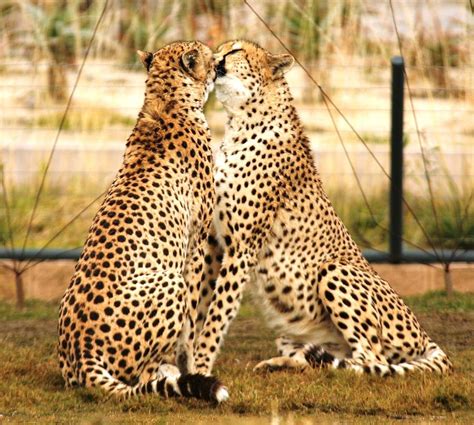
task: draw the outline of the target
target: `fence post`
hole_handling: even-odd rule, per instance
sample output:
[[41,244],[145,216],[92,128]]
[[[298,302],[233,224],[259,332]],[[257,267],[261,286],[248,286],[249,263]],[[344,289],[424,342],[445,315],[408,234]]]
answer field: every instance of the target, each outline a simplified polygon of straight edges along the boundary
[[398,263],[402,260],[403,204],[403,123],[404,99],[404,62],[402,57],[398,56],[394,56],[391,61],[392,78],[391,91],[391,166],[390,174],[391,176],[390,191],[390,236],[389,245],[390,261],[393,263]]

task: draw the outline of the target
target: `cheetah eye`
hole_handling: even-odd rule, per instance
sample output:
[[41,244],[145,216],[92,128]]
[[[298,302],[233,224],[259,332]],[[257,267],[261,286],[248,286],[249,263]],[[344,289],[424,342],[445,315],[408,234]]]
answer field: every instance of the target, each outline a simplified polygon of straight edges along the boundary
[[239,48],[237,49],[235,49],[230,51],[223,56],[224,61],[226,57],[230,55],[234,54],[238,52],[243,51],[243,49]]

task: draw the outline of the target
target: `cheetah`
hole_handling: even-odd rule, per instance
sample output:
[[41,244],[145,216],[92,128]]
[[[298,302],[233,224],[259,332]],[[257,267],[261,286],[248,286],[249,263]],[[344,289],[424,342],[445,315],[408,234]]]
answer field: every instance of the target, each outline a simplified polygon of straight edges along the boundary
[[[74,274],[61,302],[59,317],[59,364],[66,386],[100,387],[108,393],[123,398],[148,393],[156,393],[165,397],[178,396],[194,397],[219,402],[227,398],[227,389],[215,378],[195,373],[193,362],[194,329],[204,260],[203,247],[212,218],[215,199],[209,129],[203,113],[203,107],[215,76],[212,51],[200,42],[174,42],[153,53],[138,51],[139,55],[147,70],[145,100],[135,126],[127,142],[123,163],[95,217]],[[176,374],[170,367],[159,369],[164,360],[175,353],[180,373]]]
[[[206,293],[208,307],[198,339],[195,359],[197,371],[209,375],[229,324],[237,314],[244,287],[249,283],[253,285],[269,323],[282,336],[276,341],[280,356],[260,362],[255,369],[275,370],[285,368],[327,367],[381,375],[402,374],[413,369],[446,373],[453,367],[446,355],[426,334],[411,311],[385,280],[378,275],[366,260],[335,211],[323,188],[309,145],[298,116],[284,75],[295,61],[289,54],[274,55],[249,41],[231,41],[220,46],[215,54],[217,77],[215,84],[217,99],[223,104],[228,116],[224,139],[216,157],[215,174],[217,201],[214,213],[214,223],[223,253],[222,263],[216,281],[210,283],[215,290]],[[206,259],[211,281],[215,262],[210,254]]]

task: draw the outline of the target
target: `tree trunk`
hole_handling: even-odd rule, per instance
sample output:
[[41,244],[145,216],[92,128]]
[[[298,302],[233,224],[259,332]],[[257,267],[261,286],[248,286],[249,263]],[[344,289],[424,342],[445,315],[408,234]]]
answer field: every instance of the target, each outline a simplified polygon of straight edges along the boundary
[[64,102],[67,98],[67,79],[64,64],[57,63],[53,60],[49,65],[48,74],[48,91],[51,98],[58,102]]
[[21,273],[15,272],[16,295],[16,305],[18,310],[23,310],[25,305],[25,299],[23,282]]
[[448,264],[445,268],[444,273],[445,283],[445,287],[446,293],[448,297],[452,297],[453,293],[453,285],[451,272],[449,268],[449,266]]

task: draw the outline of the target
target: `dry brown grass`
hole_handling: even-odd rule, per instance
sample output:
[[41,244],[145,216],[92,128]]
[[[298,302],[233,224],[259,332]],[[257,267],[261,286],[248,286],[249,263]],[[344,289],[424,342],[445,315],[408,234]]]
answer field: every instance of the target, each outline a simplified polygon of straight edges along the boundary
[[253,306],[246,302],[226,341],[225,348],[217,363],[216,374],[230,387],[231,401],[217,407],[195,400],[164,400],[151,396],[125,402],[110,400],[99,391],[76,390],[72,391],[64,390],[55,355],[56,323],[56,304],[36,303],[30,304],[29,311],[19,314],[7,305],[0,306],[0,412],[6,421],[44,423],[175,423],[192,421],[195,425],[201,423],[257,423],[270,420],[270,415],[296,415],[297,423],[346,421],[368,423],[405,417],[413,421],[427,420],[434,417],[470,423],[474,417],[473,407],[474,387],[473,311],[466,311],[465,306],[472,306],[473,294],[462,295],[465,302],[455,304],[436,301],[430,305],[421,299],[414,300],[414,307],[419,306],[419,318],[428,331],[448,351],[457,369],[451,376],[414,375],[404,378],[361,377],[347,372],[311,371],[306,373],[286,372],[256,375],[251,370],[257,361],[275,354],[272,334],[266,328]]

